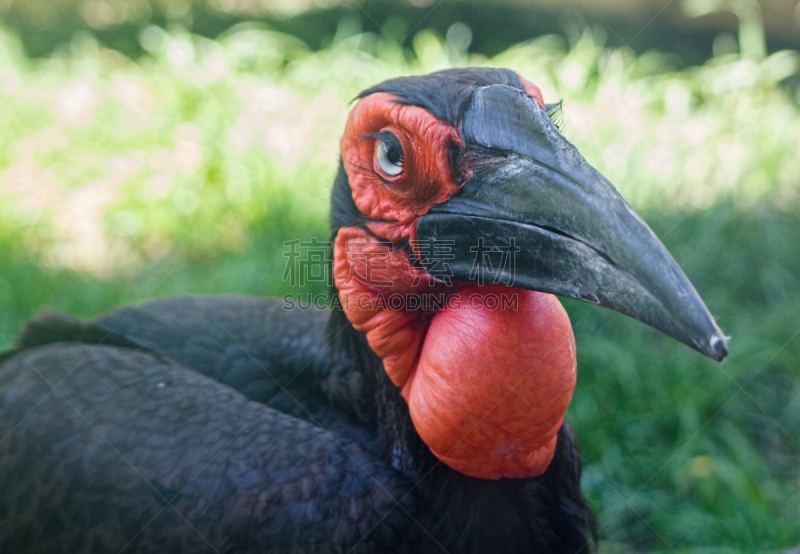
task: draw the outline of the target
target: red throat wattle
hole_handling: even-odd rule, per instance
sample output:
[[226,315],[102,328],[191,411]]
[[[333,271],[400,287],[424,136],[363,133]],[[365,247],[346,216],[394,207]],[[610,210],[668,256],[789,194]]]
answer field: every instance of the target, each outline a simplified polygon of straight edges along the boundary
[[[340,228],[334,246],[334,276],[346,315],[356,329],[365,333],[372,349],[383,361],[386,372],[407,400],[415,429],[434,454],[443,462],[461,473],[479,478],[532,477],[543,473],[553,457],[557,437],[576,382],[575,342],[569,320],[559,301],[553,295],[497,286],[460,285],[448,286],[410,264],[406,250],[386,246],[404,239],[415,239],[416,219],[460,190],[450,170],[447,148],[451,141],[460,144],[457,132],[422,108],[398,104],[391,95],[379,93],[363,98],[350,114],[342,143],[342,155],[357,207],[366,217],[384,220],[361,227]],[[363,138],[387,128],[399,137],[407,153],[406,172],[397,186],[388,186],[365,168],[372,168],[376,141]],[[386,302],[388,296],[404,298],[434,292],[448,299],[445,307],[434,310],[411,308],[406,304]],[[541,95],[532,84],[522,81],[528,93],[541,103]]]
[[[464,286],[453,293],[462,308],[441,310],[431,321],[414,374],[403,390],[416,430],[438,458],[460,472],[480,478],[529,477],[542,474],[553,458],[558,430],[571,399],[576,379],[576,365],[574,339],[568,316],[555,296],[543,293],[495,287]],[[491,309],[492,304],[483,300],[504,297],[513,299],[509,310]]]

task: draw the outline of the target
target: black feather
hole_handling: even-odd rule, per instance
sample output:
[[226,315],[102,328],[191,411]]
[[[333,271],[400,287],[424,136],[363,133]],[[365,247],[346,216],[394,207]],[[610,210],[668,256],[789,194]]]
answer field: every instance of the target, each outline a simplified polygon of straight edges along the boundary
[[339,169],[332,188],[330,216],[331,228],[331,236],[334,237],[340,228],[345,227],[362,226],[370,220],[361,213],[355,203],[347,174],[344,165],[343,161],[340,160]]
[[399,97],[399,103],[423,107],[437,117],[454,127],[458,124],[474,89],[478,87],[501,84],[524,90],[517,74],[511,70],[479,67],[477,68],[461,68],[444,70],[426,75],[391,79],[361,92],[357,98],[361,98],[379,92],[389,93]]

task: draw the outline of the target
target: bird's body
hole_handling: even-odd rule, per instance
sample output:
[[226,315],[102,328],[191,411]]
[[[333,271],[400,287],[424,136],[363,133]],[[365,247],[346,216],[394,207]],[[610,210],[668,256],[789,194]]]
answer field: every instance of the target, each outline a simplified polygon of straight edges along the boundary
[[[567,316],[553,293],[598,303],[636,317],[718,360],[726,354],[724,339],[688,280],[645,224],[557,131],[535,86],[507,70],[465,69],[390,81],[364,92],[351,113],[342,141],[342,161],[332,192],[332,310],[288,309],[281,301],[243,297],[194,297],[159,300],[83,322],[51,312],[29,322],[16,349],[0,361],[0,552],[583,552],[593,550],[595,521],[580,491],[581,460],[577,441],[564,417],[576,379],[575,344]],[[520,253],[516,264],[476,269],[471,249],[486,238],[490,246]],[[448,245],[446,276],[422,246]],[[508,306],[490,308],[487,298],[505,291],[514,297]],[[416,305],[426,294],[446,302],[433,308]]]
[[132,552],[350,552],[436,552],[441,550],[483,552],[499,544],[506,551],[534,551],[555,543],[574,551],[586,542],[577,529],[591,529],[591,516],[579,492],[580,457],[570,430],[565,426],[552,473],[532,480],[486,481],[465,476],[436,461],[415,436],[404,401],[382,372],[378,358],[358,355],[360,338],[343,322],[339,329],[327,310],[284,310],[280,300],[232,296],[166,299],[115,312],[87,324],[50,312],[31,322],[22,340],[21,351],[3,365],[0,387],[0,431],[4,437],[0,459],[1,504],[0,547],[5,552],[58,552],[65,551]]

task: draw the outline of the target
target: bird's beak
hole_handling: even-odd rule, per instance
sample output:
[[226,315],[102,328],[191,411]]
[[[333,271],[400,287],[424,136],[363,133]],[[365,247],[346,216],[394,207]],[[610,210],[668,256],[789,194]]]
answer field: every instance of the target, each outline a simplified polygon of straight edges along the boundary
[[435,252],[447,254],[420,259],[434,276],[444,268],[458,281],[501,283],[518,288],[547,292],[601,305],[635,318],[671,336],[715,360],[722,360],[727,354],[726,339],[689,280],[654,233],[598,171],[592,168],[551,122],[545,111],[530,97],[516,89],[498,84],[477,89],[461,121],[461,137],[473,152],[474,174],[457,194],[419,219],[417,233],[420,243],[432,242]]

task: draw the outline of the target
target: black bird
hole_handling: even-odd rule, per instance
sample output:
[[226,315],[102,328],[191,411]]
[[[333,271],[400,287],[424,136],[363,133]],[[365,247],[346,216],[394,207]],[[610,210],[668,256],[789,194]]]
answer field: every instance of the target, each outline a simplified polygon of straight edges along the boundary
[[16,552],[588,552],[594,548],[596,523],[579,487],[581,464],[578,443],[564,416],[576,380],[575,346],[570,323],[555,294],[595,303],[637,318],[718,361],[727,354],[725,338],[683,272],[645,223],[560,133],[537,87],[507,69],[473,68],[389,80],[361,93],[350,114],[341,143],[342,158],[332,192],[332,309],[287,310],[282,300],[229,296],[161,299],[82,322],[51,311],[29,321],[16,348],[0,361],[0,552]]

